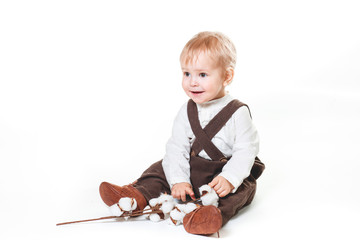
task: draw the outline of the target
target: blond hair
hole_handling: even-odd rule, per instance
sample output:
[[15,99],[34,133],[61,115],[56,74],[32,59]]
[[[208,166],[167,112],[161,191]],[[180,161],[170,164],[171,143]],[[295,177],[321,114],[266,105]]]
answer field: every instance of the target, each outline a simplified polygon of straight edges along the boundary
[[229,67],[235,68],[236,62],[236,49],[232,41],[225,35],[219,32],[211,32],[205,31],[197,34],[191,39],[187,43],[183,49],[180,56],[180,61],[186,64],[190,62],[195,60],[198,55],[203,52],[208,54],[217,64],[219,66],[225,69]]

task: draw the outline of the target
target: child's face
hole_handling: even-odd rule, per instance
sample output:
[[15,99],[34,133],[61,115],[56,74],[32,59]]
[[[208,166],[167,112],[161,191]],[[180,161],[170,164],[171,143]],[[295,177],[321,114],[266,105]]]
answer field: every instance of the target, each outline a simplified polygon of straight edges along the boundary
[[186,65],[182,60],[181,65],[183,75],[182,86],[186,94],[195,102],[201,104],[225,96],[225,85],[226,87],[224,70],[219,66],[217,66],[213,59],[205,53],[200,53],[194,61],[190,61]]

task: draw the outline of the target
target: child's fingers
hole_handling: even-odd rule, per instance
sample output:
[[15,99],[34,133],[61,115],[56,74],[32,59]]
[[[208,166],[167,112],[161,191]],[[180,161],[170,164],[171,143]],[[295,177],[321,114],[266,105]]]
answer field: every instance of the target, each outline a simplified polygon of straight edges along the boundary
[[191,188],[187,188],[189,189],[186,189],[186,193],[191,197],[191,199],[195,200],[195,198],[196,200],[195,195],[192,189]]
[[217,184],[212,188],[216,191],[217,192],[221,189],[222,185],[219,183]]
[[220,194],[223,190],[224,192],[224,187],[219,184],[215,186],[214,189],[219,196],[220,196]]
[[229,194],[230,190],[226,188],[222,188],[216,193],[220,196],[218,197],[224,197]]
[[217,177],[216,177],[208,184],[211,188],[215,188],[213,187],[217,185],[219,181]]
[[178,199],[179,197],[178,192],[175,190],[174,189],[171,193],[172,197]]
[[224,190],[225,192],[227,188],[226,185],[222,184],[224,183],[219,182],[214,188],[214,189],[219,196],[219,198],[222,192],[223,194]]
[[181,199],[184,203],[186,200],[186,191],[187,190],[181,192]]
[[217,195],[220,197],[224,197],[228,194],[224,191],[220,193]]

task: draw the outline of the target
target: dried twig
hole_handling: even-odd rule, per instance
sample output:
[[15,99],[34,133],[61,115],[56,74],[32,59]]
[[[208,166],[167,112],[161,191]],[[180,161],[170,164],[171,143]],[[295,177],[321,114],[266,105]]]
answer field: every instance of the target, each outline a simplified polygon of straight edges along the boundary
[[91,219],[82,220],[67,222],[59,223],[55,225],[57,226],[69,224],[87,222],[92,221],[96,221],[110,219],[118,219],[126,217],[135,217],[148,214],[157,213],[162,213],[162,211],[155,207],[156,208],[151,208],[149,209],[136,211],[130,212],[125,212],[120,216],[110,216],[97,218]]
[[[110,216],[97,218],[91,219],[82,220],[66,222],[56,224],[56,226],[64,225],[69,224],[87,222],[92,221],[96,221],[110,219],[117,219],[129,217],[135,217],[148,214],[155,214],[155,213],[159,214],[163,214],[163,213],[160,209],[160,205],[156,205],[156,206],[141,210],[136,211],[122,212],[124,213],[120,216]],[[201,198],[197,198],[199,199],[195,199],[188,202],[190,203],[196,203],[201,201]],[[208,192],[204,190],[201,197],[205,196]]]
[[67,222],[59,223],[55,225],[57,226],[69,224],[78,223],[84,222],[95,221],[108,219],[121,218],[117,216],[107,216],[109,217],[104,217],[92,219],[82,220]]

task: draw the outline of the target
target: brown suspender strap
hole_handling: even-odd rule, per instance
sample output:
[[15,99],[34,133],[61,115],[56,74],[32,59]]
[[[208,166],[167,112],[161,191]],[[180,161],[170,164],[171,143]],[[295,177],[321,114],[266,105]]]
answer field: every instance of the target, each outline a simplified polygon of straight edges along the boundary
[[[243,103],[238,100],[234,99],[223,108],[204,128],[205,133],[206,132],[210,139],[212,139],[221,129],[231,117],[240,107],[245,106],[249,109],[247,105]],[[250,116],[251,118],[251,114],[250,112]]]
[[[225,157],[224,156],[211,141],[206,133],[205,133],[200,124],[198,116],[198,110],[196,104],[196,103],[191,100],[189,100],[188,105],[188,109],[187,107],[189,121],[193,132],[197,140],[201,142],[201,146],[211,159],[215,161]],[[191,152],[193,156],[198,154],[199,153]]]
[[233,100],[220,111],[207,125],[204,129],[201,127],[198,116],[198,112],[197,107],[195,102],[190,99],[188,103],[188,116],[190,123],[191,127],[196,138],[192,146],[192,155],[196,155],[203,149],[208,155],[212,160],[217,161],[225,158],[221,151],[213,144],[211,140],[217,133],[225,124],[231,117],[236,110],[241,107],[246,105],[237,100]]
[[[243,106],[248,106],[243,103],[237,100],[234,100],[229,103],[206,125],[204,129],[203,129],[208,136],[210,140],[216,135],[231,117],[237,109],[238,109]],[[195,155],[196,154],[197,155],[202,149],[200,142],[200,141],[196,140],[195,141],[192,146]],[[223,154],[221,158],[224,158]]]

